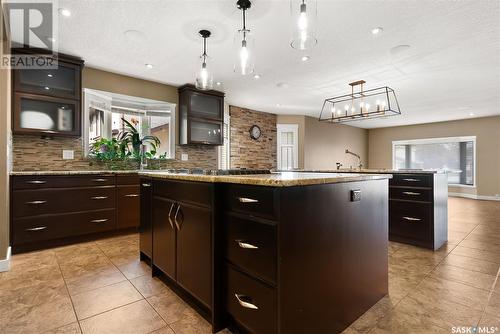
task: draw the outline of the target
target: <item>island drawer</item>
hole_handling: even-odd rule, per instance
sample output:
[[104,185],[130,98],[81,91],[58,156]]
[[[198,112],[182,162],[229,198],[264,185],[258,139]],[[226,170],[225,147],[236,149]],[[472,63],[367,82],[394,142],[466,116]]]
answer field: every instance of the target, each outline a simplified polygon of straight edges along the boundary
[[428,202],[432,201],[433,196],[432,195],[432,189],[426,188],[417,188],[395,187],[389,187],[389,199],[398,199],[416,201],[421,201]]
[[213,189],[212,184],[200,182],[178,181],[160,181],[158,180],[154,182],[153,192],[154,196],[157,196],[172,200],[200,205],[208,207],[212,207]]
[[115,175],[96,175],[74,176],[38,176],[34,175],[32,176],[16,176],[12,177],[12,189],[16,190],[25,189],[61,188],[85,187],[100,186],[115,186]]
[[390,181],[390,186],[399,186],[420,187],[432,187],[433,174],[393,174],[393,178]]
[[226,214],[225,219],[225,253],[226,259],[235,265],[256,276],[271,283],[276,283],[276,261],[277,253],[276,226],[274,225],[257,222],[238,217],[231,214]]
[[252,333],[267,334],[272,334],[277,333],[277,301],[276,290],[253,278],[236,270],[228,264],[226,274],[226,283],[227,281],[225,301],[226,310],[238,324],[242,325],[247,330]]
[[432,231],[430,226],[432,211],[432,204],[428,203],[422,203],[408,202],[393,200],[389,200],[389,211],[390,219],[389,230],[390,234],[414,238],[422,240],[428,240],[431,236]]
[[223,198],[223,203],[225,211],[242,212],[252,215],[272,219],[277,217],[277,191],[275,187],[257,186],[252,186],[231,184],[224,187]]
[[14,218],[46,214],[64,213],[80,211],[95,210],[115,207],[115,187],[104,186],[104,187],[52,189],[14,191],[12,199],[12,214]]
[[49,240],[79,235],[108,231],[115,229],[115,209],[108,209],[106,210],[100,210],[77,213],[63,214],[45,215],[31,218],[23,218],[14,220],[12,226],[13,244],[17,245]]
[[123,175],[116,175],[116,185],[137,185],[140,183],[140,179],[139,175],[135,174],[127,174]]

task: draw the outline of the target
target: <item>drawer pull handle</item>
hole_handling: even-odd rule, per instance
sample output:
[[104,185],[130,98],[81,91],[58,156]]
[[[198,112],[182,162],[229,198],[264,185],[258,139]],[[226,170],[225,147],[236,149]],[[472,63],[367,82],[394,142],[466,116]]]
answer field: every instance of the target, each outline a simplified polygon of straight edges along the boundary
[[40,180],[32,180],[30,181],[26,181],[26,183],[31,184],[44,184],[48,181]]
[[96,219],[94,220],[89,221],[92,223],[103,223],[109,220],[107,219]]
[[149,187],[152,185],[149,183],[142,183],[142,186],[145,187]]
[[106,196],[95,196],[90,198],[93,200],[103,200],[109,198]]
[[402,193],[406,195],[417,196],[422,194],[418,192],[417,192],[406,191]]
[[139,197],[139,195],[137,194],[126,194],[125,197],[131,197],[129,198]]
[[259,202],[259,200],[250,198],[242,197],[238,197],[239,202],[242,203],[255,203]]
[[168,214],[168,220],[172,229],[174,229],[174,227],[171,215],[172,215],[172,212],[175,205],[175,203],[172,203]]
[[240,248],[247,249],[258,249],[259,247],[243,241],[244,240],[235,240],[238,244]]
[[30,204],[37,205],[44,204],[48,201],[42,200],[36,200],[34,201],[30,201],[26,202],[26,204]]
[[409,178],[405,178],[402,180],[410,182],[417,182],[421,181],[419,179]]
[[97,179],[92,179],[93,182],[106,182],[107,180],[108,179],[99,178],[95,178]]
[[420,218],[409,217],[406,216],[402,217],[402,218],[408,221],[414,222],[418,221],[422,221],[421,220]]
[[235,293],[235,296],[238,301],[239,305],[245,308],[258,310],[258,308],[256,305],[249,302],[242,300],[248,297],[245,296],[240,294]]
[[29,228],[25,230],[28,231],[32,231],[36,232],[37,231],[41,231],[47,229],[47,227],[45,226],[40,226],[42,227]]

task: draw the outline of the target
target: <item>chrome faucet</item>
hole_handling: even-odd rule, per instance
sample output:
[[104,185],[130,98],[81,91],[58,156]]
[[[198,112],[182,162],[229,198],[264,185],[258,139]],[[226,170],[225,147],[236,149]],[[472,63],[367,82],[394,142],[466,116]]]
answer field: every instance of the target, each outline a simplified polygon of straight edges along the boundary
[[361,162],[361,158],[360,155],[357,154],[348,150],[347,148],[345,151],[346,154],[349,154],[355,156],[358,160],[358,168],[361,170],[363,166]]

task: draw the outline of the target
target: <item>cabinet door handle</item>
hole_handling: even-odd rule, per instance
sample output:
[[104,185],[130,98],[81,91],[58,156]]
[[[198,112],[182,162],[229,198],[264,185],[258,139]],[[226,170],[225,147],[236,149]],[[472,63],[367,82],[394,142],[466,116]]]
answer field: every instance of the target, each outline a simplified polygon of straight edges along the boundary
[[107,180],[108,179],[100,178],[95,178],[97,179],[92,179],[93,182],[106,182]]
[[90,198],[93,200],[103,200],[109,198],[106,196],[95,196]]
[[419,218],[417,218],[405,216],[403,217],[402,218],[408,221],[413,222],[421,221],[421,219]]
[[39,227],[29,228],[25,230],[28,231],[32,231],[36,232],[37,231],[41,231],[47,229],[47,227],[45,226],[41,226]]
[[178,205],[176,211],[174,218],[174,221],[176,225],[178,230],[182,229],[181,228],[181,224],[178,222],[177,218],[180,211],[181,206],[180,204],[176,204]]
[[137,194],[126,194],[125,197],[133,198],[134,197],[139,197],[139,195]]
[[235,296],[237,300],[240,305],[241,306],[245,308],[257,310],[259,309],[256,305],[249,302],[242,300],[248,297],[241,294],[235,293]]
[[422,194],[418,192],[417,192],[406,191],[402,193],[406,195],[417,196]]
[[31,181],[26,181],[26,183],[31,184],[44,184],[48,181],[42,180],[29,180]]
[[409,178],[405,178],[402,180],[410,182],[417,182],[421,181],[419,179]]
[[44,204],[48,201],[42,200],[33,200],[35,201],[29,201],[25,203],[27,204],[29,204],[36,205]]
[[168,214],[168,220],[172,229],[174,229],[174,227],[173,222],[171,217],[173,209],[176,203],[172,203]]
[[240,203],[255,203],[259,202],[259,200],[250,198],[243,197],[239,197],[236,199],[238,199]]
[[89,221],[92,223],[103,223],[109,220],[107,219],[96,219],[94,220]]
[[149,187],[152,185],[149,183],[142,183],[142,186],[145,187]]
[[244,240],[238,240],[238,239],[234,241],[236,241],[240,248],[247,249],[258,249],[259,247],[249,243],[242,241]]

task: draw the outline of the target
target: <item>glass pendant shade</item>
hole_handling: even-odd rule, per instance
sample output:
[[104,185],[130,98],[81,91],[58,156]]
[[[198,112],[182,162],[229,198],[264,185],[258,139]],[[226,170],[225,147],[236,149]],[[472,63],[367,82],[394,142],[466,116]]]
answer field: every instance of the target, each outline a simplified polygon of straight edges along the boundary
[[291,29],[292,33],[291,44],[290,42],[292,48],[300,50],[306,50],[312,48],[317,44],[317,40],[315,32],[317,23],[317,0],[290,0],[291,22]]
[[213,77],[212,73],[209,68],[208,64],[207,45],[207,38],[209,38],[211,34],[209,30],[200,30],[199,33],[203,40],[203,52],[200,57],[201,63],[199,68],[196,74],[195,85],[196,88],[202,90],[209,90],[213,88]]
[[254,57],[255,53],[253,36],[249,30],[238,30],[235,35],[233,45],[234,43],[234,57],[235,61],[234,66],[234,72],[243,75],[253,74],[254,70]]
[[208,57],[204,56],[201,57],[201,63],[200,67],[197,72],[196,75],[195,85],[197,89],[204,90],[208,90],[213,89],[213,78],[212,71],[209,70],[208,63]]

